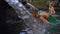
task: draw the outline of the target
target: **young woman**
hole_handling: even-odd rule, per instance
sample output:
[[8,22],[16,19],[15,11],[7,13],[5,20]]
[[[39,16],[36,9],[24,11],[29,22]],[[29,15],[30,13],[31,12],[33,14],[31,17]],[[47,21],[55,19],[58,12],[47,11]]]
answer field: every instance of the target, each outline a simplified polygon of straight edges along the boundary
[[[55,12],[53,5],[54,7],[54,5],[51,1],[49,4],[49,13],[45,12],[40,12],[39,16],[40,14],[40,20],[45,23],[48,23],[49,25],[50,22],[54,22],[56,20],[54,18],[49,15],[56,13]],[[53,18],[53,19],[52,20],[52,18]],[[54,21],[53,21],[53,20],[54,20]]]
[[54,6],[53,2],[50,2],[49,5],[49,12],[52,14],[56,13],[55,12],[54,7],[52,6]]

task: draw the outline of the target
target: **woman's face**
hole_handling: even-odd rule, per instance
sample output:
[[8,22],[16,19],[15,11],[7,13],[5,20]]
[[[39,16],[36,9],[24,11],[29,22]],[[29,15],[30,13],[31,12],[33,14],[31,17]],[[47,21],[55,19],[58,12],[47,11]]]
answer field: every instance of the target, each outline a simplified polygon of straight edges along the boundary
[[49,2],[49,7],[55,6],[53,5],[55,4],[51,2],[50,4]]

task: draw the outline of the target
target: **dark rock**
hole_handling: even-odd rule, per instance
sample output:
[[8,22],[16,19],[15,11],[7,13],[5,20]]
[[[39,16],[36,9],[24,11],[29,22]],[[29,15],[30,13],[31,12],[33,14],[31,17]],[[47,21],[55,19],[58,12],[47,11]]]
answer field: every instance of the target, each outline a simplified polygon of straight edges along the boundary
[[13,8],[12,10],[12,7],[8,5],[9,4],[4,1],[5,0],[0,0],[0,26],[1,28],[0,29],[1,33],[0,34],[18,34],[23,28],[24,30],[25,25],[23,20],[21,18],[19,19],[16,12],[15,12]]

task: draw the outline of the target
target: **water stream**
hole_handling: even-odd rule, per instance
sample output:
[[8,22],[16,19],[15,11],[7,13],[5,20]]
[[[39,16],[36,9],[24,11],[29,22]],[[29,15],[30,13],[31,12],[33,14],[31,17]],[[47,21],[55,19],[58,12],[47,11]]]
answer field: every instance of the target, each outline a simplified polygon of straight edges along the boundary
[[[25,22],[28,27],[30,27],[31,30],[32,28],[33,33],[31,34],[46,34],[44,33],[49,34],[50,34],[47,30],[46,28],[52,26],[52,27],[58,24],[44,24],[41,22],[37,20],[33,17],[32,16],[32,15],[29,11],[22,3],[17,0],[12,0],[14,1],[10,0],[6,0],[6,3],[7,1],[9,5],[13,7],[14,10],[15,8],[17,15],[18,13],[18,17],[21,17]],[[35,10],[40,11],[36,9],[38,8],[36,8],[32,5],[28,3],[29,6],[31,7]],[[27,33],[30,34],[32,33]]]

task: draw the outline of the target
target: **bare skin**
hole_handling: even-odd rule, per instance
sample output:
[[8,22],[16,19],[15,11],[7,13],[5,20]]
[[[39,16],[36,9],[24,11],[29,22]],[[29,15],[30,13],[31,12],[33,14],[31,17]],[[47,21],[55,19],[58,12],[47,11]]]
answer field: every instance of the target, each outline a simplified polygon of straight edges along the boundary
[[40,20],[41,21],[48,24],[51,23],[43,17],[41,15]]
[[43,22],[49,24],[50,23],[47,19],[49,15],[48,13],[42,13],[41,12],[40,17],[39,19]]
[[45,23],[49,24],[50,22],[47,20],[49,15],[54,14],[55,13],[54,6],[53,8],[54,4],[52,3],[53,2],[49,3],[50,13],[48,13],[44,12],[40,13],[40,20]]
[[[41,13],[37,16],[37,13],[33,11],[35,10],[30,10],[32,14],[32,16],[36,18],[36,17],[41,21],[48,24],[51,23],[47,20],[49,16],[50,15],[55,13],[55,11],[53,5],[53,3],[49,3],[49,8],[51,9],[50,12],[50,13],[43,12]],[[52,7],[53,7],[53,8],[52,9]],[[39,17],[38,18],[38,16],[39,16]]]
[[55,5],[51,2],[50,4],[49,2],[49,10],[51,14],[54,14],[55,12],[55,10],[53,6]]

